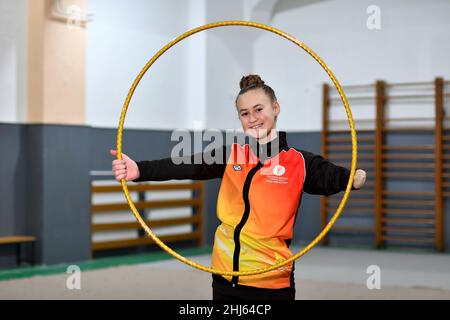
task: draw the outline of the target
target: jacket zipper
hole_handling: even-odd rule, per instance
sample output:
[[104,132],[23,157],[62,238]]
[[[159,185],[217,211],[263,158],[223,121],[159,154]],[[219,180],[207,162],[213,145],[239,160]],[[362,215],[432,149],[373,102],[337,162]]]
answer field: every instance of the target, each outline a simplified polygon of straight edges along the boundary
[[[235,247],[233,257],[233,271],[239,271],[240,242],[240,234],[243,228],[249,217],[250,212],[249,191],[251,182],[253,178],[257,171],[263,167],[263,163],[259,162],[253,169],[251,169],[246,178],[243,190],[243,198],[245,205],[244,213],[241,220],[235,229],[234,233],[234,237]],[[238,276],[232,276],[232,286],[234,287],[238,284],[239,278]]]

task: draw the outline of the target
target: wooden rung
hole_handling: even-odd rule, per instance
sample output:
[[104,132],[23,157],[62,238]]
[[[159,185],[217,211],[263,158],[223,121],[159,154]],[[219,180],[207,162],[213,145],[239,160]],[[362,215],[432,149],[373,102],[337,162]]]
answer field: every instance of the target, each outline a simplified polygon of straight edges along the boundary
[[423,82],[406,82],[388,83],[387,82],[386,87],[392,88],[393,87],[403,87],[420,86],[429,86],[431,90],[434,89],[434,82],[428,81],[430,82],[425,82],[421,81]]
[[435,128],[433,127],[428,127],[430,128],[424,127],[401,127],[395,128],[391,127],[391,128],[384,127],[383,130],[383,131],[388,132],[418,132],[433,133],[435,132]]
[[410,197],[408,196],[419,197],[423,196],[426,197],[434,197],[435,195],[435,193],[434,192],[426,191],[383,191],[383,196],[401,196]]
[[[435,121],[435,118],[433,117],[404,117],[400,118],[387,118],[383,119],[385,123],[386,122],[401,122],[420,121]],[[411,95],[410,97],[412,97]],[[388,98],[389,100],[389,97]]]
[[435,174],[433,173],[424,173],[416,172],[418,173],[406,172],[384,172],[383,175],[384,177],[399,178],[435,178]]
[[[176,225],[193,224],[197,224],[201,222],[201,218],[200,215],[192,215],[194,216],[187,217],[167,219],[151,220],[147,220],[146,223],[150,228],[154,228],[172,226]],[[141,228],[140,224],[136,222],[124,222],[120,223],[112,223],[92,224],[92,232],[110,231],[125,230],[133,230]]]
[[[374,212],[374,208],[373,207],[363,208],[354,208],[348,207],[346,206],[343,211],[343,214],[348,213],[357,213],[363,215],[370,214]],[[329,213],[333,213],[338,209],[328,206],[327,208],[329,212]]]
[[[357,168],[361,168],[367,171],[368,170],[374,170],[375,166],[375,164],[370,162],[358,162],[357,164]],[[334,162],[335,165],[347,168],[350,168],[350,163],[336,162]]]
[[446,188],[450,187],[450,182],[445,182],[441,184],[443,185],[442,186],[445,188]]
[[441,157],[443,158],[441,159],[448,160],[450,159],[450,154],[445,154]]
[[408,237],[400,237],[386,236],[382,236],[382,240],[387,241],[391,241],[410,242],[431,243],[434,243],[435,239],[433,238],[426,238]]
[[[361,218],[374,219],[375,215],[375,213],[357,213],[345,212],[345,208],[344,211],[340,218],[350,219],[355,218]],[[335,212],[332,212],[328,213],[327,217],[331,218],[332,217],[332,213],[334,213]]]
[[[329,118],[328,123],[332,125],[338,123],[348,123],[348,119],[330,119]],[[362,122],[371,122],[375,123],[375,120],[377,119],[361,119],[363,118],[357,119],[353,118],[353,121],[358,124]]]
[[426,159],[435,159],[435,155],[433,154],[423,154],[419,153],[413,154],[404,154],[400,153],[398,154],[383,154],[383,159],[405,159],[409,160]]
[[446,197],[450,197],[450,192],[443,192],[443,196]]
[[[376,199],[359,199],[355,198],[357,199],[349,199],[347,203],[348,204],[374,204],[375,200]],[[330,198],[329,201],[332,204],[336,204],[340,202],[341,200],[342,199],[338,199]]]
[[413,150],[411,151],[418,150],[420,151],[425,150],[434,150],[434,145],[432,144],[429,144],[425,145],[383,145],[383,150],[396,150],[394,151],[401,150]]
[[384,162],[383,167],[389,169],[415,169],[419,170],[426,169],[434,169],[436,164],[432,163],[385,163]]
[[[326,143],[341,143],[350,142],[352,141],[351,137],[328,137],[323,141]],[[371,137],[358,137],[357,140],[358,143],[365,142],[371,142],[375,141],[375,138]]]
[[435,233],[435,229],[433,228],[412,228],[404,227],[406,228],[398,227],[392,227],[384,226],[382,229],[383,232],[389,232],[408,233],[428,233],[433,234]]
[[[147,237],[143,238],[144,237],[140,238],[124,240],[119,240],[99,242],[94,242],[91,247],[92,251],[96,251],[112,249],[117,249],[131,247],[146,245],[154,244],[154,242],[151,238]],[[177,241],[181,241],[199,239],[201,236],[201,232],[198,230],[193,232],[181,234],[172,235],[164,236],[158,238],[165,243]]]
[[[395,95],[387,96],[387,99],[408,99],[406,100],[413,99],[418,99],[429,98],[434,99],[436,95],[432,94],[413,94],[411,95]],[[426,117],[418,117],[416,118],[407,118],[410,119],[420,119],[433,120],[436,118]]]
[[393,214],[412,215],[430,215],[434,216],[435,215],[435,211],[433,210],[427,210],[411,209],[407,208],[401,209],[388,209],[384,208],[383,211],[386,214]]
[[359,227],[341,226],[333,226],[331,230],[332,231],[350,232],[365,233],[374,233],[375,231],[373,227]]
[[352,191],[356,194],[354,195],[367,195],[374,196],[374,191],[372,190],[364,190],[367,186],[365,185],[363,189],[363,190],[358,190]]
[[443,135],[442,137],[443,141],[450,141],[450,136],[448,135]]
[[[367,190],[366,185],[365,185],[363,189],[357,190],[352,191],[352,193],[356,196],[360,196],[365,195],[374,196],[374,190]],[[334,199],[333,196],[328,196],[330,197],[323,197],[323,200],[327,202],[332,199]]]
[[[328,155],[329,158],[336,159],[349,159],[349,161],[352,157],[353,156],[349,153],[350,154],[340,154]],[[370,154],[358,154],[358,159],[374,159],[374,155]]]
[[435,220],[433,219],[420,219],[402,218],[382,218],[382,221],[386,223],[395,223],[414,224],[424,224],[435,225]]
[[[349,85],[345,85],[341,86],[347,91],[348,90],[353,90],[370,89],[374,89],[375,85],[374,83],[371,83],[367,84],[363,84]],[[333,86],[332,85],[331,89],[337,92],[337,89]],[[432,84],[431,81],[430,83]]]
[[[188,183],[166,184],[145,184],[131,185],[127,187],[130,192],[137,192],[156,191],[179,190],[183,190],[198,189],[203,188],[204,184],[203,182],[195,182],[193,183]],[[91,193],[109,193],[122,192],[122,186],[118,185],[112,186],[91,186]]]
[[[352,146],[351,145],[345,146],[340,146],[332,145],[330,146],[325,146],[326,151],[327,150],[334,151],[350,151],[352,150]],[[366,146],[362,145],[364,146],[358,146],[358,151],[362,150],[371,151],[375,151],[375,147],[373,146]]]
[[[350,130],[348,129],[337,129],[333,130],[325,130],[326,134],[350,134]],[[374,133],[374,130],[372,129],[358,129],[358,133]]]
[[0,237],[0,245],[13,244],[36,242],[36,237],[30,236],[3,236],[5,237]]
[[413,206],[411,205],[418,206],[433,206],[435,205],[435,201],[427,200],[399,200],[387,199],[383,199],[382,202],[385,205],[406,205]]
[[375,167],[375,163],[373,162],[364,162],[358,161],[357,163],[357,167],[373,167],[373,168]]
[[[367,180],[364,186],[364,189],[374,188],[375,186],[376,185],[372,182],[369,182],[368,184]],[[352,192],[361,192],[358,190],[354,191]]]
[[[134,202],[135,206],[138,210],[141,209],[152,209],[169,208],[180,207],[195,206],[199,206],[203,203],[199,197],[195,199],[171,200],[140,201]],[[117,204],[96,204],[91,206],[91,212],[94,213],[110,212],[115,211],[125,211],[130,210],[128,203],[119,203]]]
[[[367,101],[367,100],[371,101],[375,101],[376,97],[374,96],[346,96],[347,100],[360,100]],[[337,102],[342,100],[343,99],[339,96],[334,96],[336,97],[330,97],[330,101]],[[375,119],[359,119],[360,120],[366,120],[375,121]],[[358,118],[353,120],[356,122],[357,122]],[[349,120],[344,120],[347,121]]]

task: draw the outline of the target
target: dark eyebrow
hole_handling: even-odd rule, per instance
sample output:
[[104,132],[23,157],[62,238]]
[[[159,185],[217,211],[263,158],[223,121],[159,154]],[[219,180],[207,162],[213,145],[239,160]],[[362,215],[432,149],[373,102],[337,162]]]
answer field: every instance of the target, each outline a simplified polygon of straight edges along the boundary
[[[252,107],[253,109],[257,107],[262,106],[262,104],[258,104]],[[245,111],[247,111],[247,109],[241,109],[240,112]]]

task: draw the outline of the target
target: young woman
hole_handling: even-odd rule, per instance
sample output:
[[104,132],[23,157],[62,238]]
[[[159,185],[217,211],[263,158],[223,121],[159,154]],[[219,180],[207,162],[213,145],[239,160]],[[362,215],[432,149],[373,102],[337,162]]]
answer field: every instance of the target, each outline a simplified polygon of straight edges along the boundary
[[[114,160],[111,165],[117,181],[124,179],[128,181],[162,181],[176,179],[204,180],[218,178],[222,179],[217,206],[217,214],[221,223],[216,231],[212,256],[212,267],[219,270],[234,271],[253,270],[273,265],[280,261],[292,256],[289,246],[293,235],[293,228],[303,192],[328,196],[345,190],[349,179],[350,170],[335,165],[315,154],[288,146],[285,132],[277,132],[276,125],[280,111],[280,107],[273,89],[264,83],[258,75],[249,75],[240,80],[240,90],[236,100],[236,106],[242,128],[251,141],[243,145],[235,144],[212,150],[209,156],[218,156],[224,160],[220,163],[208,164],[183,164],[175,165],[171,158],[149,161],[136,162],[124,154],[122,161]],[[251,300],[274,299],[295,300],[294,264],[269,272],[257,275],[238,277],[224,277],[213,274],[213,300],[236,299],[247,299]],[[366,173],[357,169],[353,185],[354,190],[364,186]],[[111,150],[111,155],[116,157],[117,151]]]

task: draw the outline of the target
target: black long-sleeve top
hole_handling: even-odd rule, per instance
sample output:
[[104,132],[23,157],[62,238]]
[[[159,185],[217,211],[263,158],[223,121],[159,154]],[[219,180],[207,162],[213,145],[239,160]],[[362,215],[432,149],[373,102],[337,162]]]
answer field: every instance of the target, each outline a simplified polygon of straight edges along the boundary
[[[194,180],[208,180],[218,178],[222,178],[226,168],[231,149],[231,145],[224,145],[224,146],[199,154],[174,159],[170,158],[155,160],[136,162],[141,176],[133,182],[152,181],[183,180],[189,179]],[[303,191],[309,194],[322,195],[328,196],[345,190],[349,181],[350,171],[346,168],[335,165],[321,156],[307,151],[294,148],[297,152],[301,153],[305,161],[306,175],[303,187]],[[271,145],[276,142],[279,146],[279,151],[287,150],[290,148],[287,143],[285,132],[279,131],[277,139],[265,145],[260,145],[257,141],[250,139],[255,144],[249,143],[261,160],[270,159]],[[222,160],[211,164],[206,163],[205,158],[212,158],[216,157]],[[351,190],[356,190],[353,186]],[[198,163],[200,159],[202,163]]]

